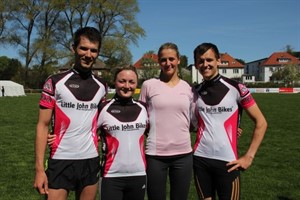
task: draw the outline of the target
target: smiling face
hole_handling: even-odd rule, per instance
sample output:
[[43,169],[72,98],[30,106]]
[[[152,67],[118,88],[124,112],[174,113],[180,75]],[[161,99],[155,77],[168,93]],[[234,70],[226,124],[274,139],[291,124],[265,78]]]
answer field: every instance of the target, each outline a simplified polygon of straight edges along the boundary
[[76,66],[80,66],[87,69],[91,68],[92,66],[95,62],[99,54],[99,42],[94,42],[90,41],[87,37],[83,36],[80,36],[80,40],[79,44],[75,47],[74,45],[73,47],[73,51],[75,55],[75,64]]
[[178,53],[173,49],[168,48],[166,49],[161,50],[159,57],[159,61],[160,67],[161,65],[162,74],[166,76],[171,77],[175,75],[177,75],[178,67],[178,66],[180,63],[180,61],[178,57]]
[[125,69],[117,73],[115,80],[115,86],[117,95],[122,98],[129,98],[133,96],[137,85],[138,80],[137,79],[137,75],[133,70]]
[[204,54],[200,55],[198,55],[195,59],[195,66],[196,68],[200,73],[203,76],[204,80],[210,80],[216,76],[218,75],[218,66],[220,63],[220,58],[219,60],[212,49],[208,49]]

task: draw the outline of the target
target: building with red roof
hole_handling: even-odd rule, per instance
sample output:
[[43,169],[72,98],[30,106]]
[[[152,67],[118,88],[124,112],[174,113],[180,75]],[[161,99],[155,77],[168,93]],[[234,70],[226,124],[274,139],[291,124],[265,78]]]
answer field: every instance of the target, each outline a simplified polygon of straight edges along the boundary
[[[220,53],[221,64],[217,67],[219,68],[219,73],[224,76],[230,78],[235,79],[244,83],[249,82],[256,82],[254,81],[263,82],[270,82],[273,73],[277,71],[279,67],[280,68],[284,67],[289,64],[297,64],[300,68],[300,60],[296,57],[287,52],[274,52],[271,56],[250,62],[245,64],[245,65],[240,62],[227,53]],[[150,52],[145,54],[136,62],[134,64],[139,74],[146,79],[156,76],[152,73],[148,78],[145,73],[152,69],[156,70],[158,76],[159,71],[159,67],[158,58],[157,54]],[[188,69],[192,72],[192,81],[195,83],[199,83],[203,81],[202,75],[197,71],[193,65],[189,65]]]
[[282,68],[290,64],[294,64],[300,66],[300,60],[296,57],[287,52],[274,52],[272,55],[267,58],[265,58],[250,62],[246,64],[245,68],[245,72],[246,74],[250,74],[255,76],[256,81],[264,82],[268,82],[272,81],[272,74],[277,71],[278,71],[279,68]]
[[142,69],[144,67],[157,67],[159,66],[158,59],[158,55],[153,53],[147,53],[143,55],[139,60],[135,62],[133,66],[137,69]]
[[158,61],[158,55],[152,52],[147,52],[149,53],[146,53],[137,61],[132,65],[137,69],[137,73],[138,73],[141,81],[146,80],[151,78],[156,77],[159,75],[160,69]]
[[240,80],[241,77],[244,73],[244,65],[242,64],[227,53],[221,53],[220,55],[221,63],[219,66],[219,73],[224,76],[230,78]]

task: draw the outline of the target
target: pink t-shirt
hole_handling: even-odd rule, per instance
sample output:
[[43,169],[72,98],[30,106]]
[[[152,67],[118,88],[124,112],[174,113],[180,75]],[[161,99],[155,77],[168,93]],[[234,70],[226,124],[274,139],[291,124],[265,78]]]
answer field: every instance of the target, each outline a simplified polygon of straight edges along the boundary
[[183,154],[192,152],[190,134],[189,129],[191,112],[193,100],[193,94],[190,85],[182,80],[174,87],[169,87],[166,83],[154,78],[144,82],[141,89],[140,100],[147,103],[150,121],[150,129],[146,144],[146,154],[150,155],[167,156]]

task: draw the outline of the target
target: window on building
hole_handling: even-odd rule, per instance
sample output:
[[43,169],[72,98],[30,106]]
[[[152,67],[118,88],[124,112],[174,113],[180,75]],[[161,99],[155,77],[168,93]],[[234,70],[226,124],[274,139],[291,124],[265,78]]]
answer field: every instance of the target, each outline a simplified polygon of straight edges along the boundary
[[239,69],[233,69],[233,73],[236,74],[238,74],[239,73]]
[[226,69],[222,69],[222,73],[225,74],[226,74]]
[[289,62],[292,61],[288,58],[278,58],[277,60],[278,62],[283,63]]

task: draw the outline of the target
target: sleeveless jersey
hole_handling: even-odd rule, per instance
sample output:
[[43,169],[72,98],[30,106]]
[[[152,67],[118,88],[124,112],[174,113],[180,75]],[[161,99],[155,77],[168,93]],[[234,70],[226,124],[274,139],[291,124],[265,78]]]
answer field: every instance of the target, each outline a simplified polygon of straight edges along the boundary
[[141,102],[136,101],[130,98],[126,100],[115,97],[114,98],[104,103],[99,106],[99,111],[98,126],[101,132],[102,150],[102,177],[114,177],[137,176],[146,175],[145,168],[146,170],[146,165],[144,149],[144,135],[147,131],[149,126],[148,115],[145,105]]
[[256,103],[249,91],[244,85],[220,75],[219,75],[212,80],[206,81],[195,87],[198,94],[198,99],[196,103],[196,109],[195,113],[198,120],[197,138],[194,147],[194,155],[214,159],[225,161],[230,161],[238,159],[237,144],[237,130],[239,121],[239,117],[242,108],[248,108]]
[[50,154],[50,158],[55,159],[70,159],[75,160],[93,158],[99,155],[98,150],[97,127],[98,105],[105,96],[107,91],[106,84],[99,78],[91,74],[90,76],[83,78],[76,70],[72,69],[63,73],[50,76],[46,81],[43,87],[41,98],[39,103],[42,108],[51,109],[53,110],[52,123],[52,131],[56,136],[55,141],[51,148]]
[[166,156],[170,156],[184,154],[192,152],[189,127],[190,127],[190,121],[192,105],[194,98],[193,93],[189,84],[182,80],[173,88],[168,86],[163,82],[158,79],[154,78],[144,82],[141,89],[140,100],[147,103],[150,120],[150,129],[146,144],[146,155]]

